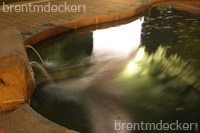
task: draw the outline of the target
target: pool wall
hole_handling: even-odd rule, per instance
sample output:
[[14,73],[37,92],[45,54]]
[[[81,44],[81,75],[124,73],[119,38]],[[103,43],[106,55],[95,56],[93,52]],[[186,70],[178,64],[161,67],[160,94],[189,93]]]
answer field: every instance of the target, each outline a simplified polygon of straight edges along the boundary
[[161,5],[173,5],[180,9],[180,8],[187,11],[191,11],[194,13],[200,13],[200,0],[152,0],[147,4],[142,6],[140,6],[132,10],[129,10],[121,12],[115,13],[107,15],[108,14],[107,12],[103,13],[103,12],[99,15],[95,16],[95,15],[88,17],[87,15],[82,19],[76,20],[76,17],[72,22],[66,23],[64,23],[63,20],[55,22],[51,22],[47,24],[37,27],[36,27],[31,31],[28,33],[32,35],[30,36],[24,36],[24,44],[27,45],[33,45],[45,39],[58,34],[83,27],[105,23],[110,22],[117,21],[129,18],[135,16],[140,16],[144,14],[153,8],[153,7]]
[[[4,113],[3,117],[0,118],[0,132],[15,130],[9,127],[9,121],[15,121],[14,127],[20,126],[21,123],[32,122],[32,123],[24,128],[27,130],[35,130],[30,126],[33,125],[37,127],[39,123],[41,127],[50,127],[47,129],[52,129],[56,128],[61,132],[67,132],[66,131],[73,132],[59,126],[45,125],[45,121],[49,121],[44,118],[39,117],[39,115],[34,118],[31,114],[37,114],[36,112],[32,111],[32,109],[25,104],[23,104],[28,102],[33,92],[35,87],[35,83],[25,48],[23,47],[26,45],[33,45],[45,39],[56,35],[65,32],[83,27],[125,19],[136,16],[139,16],[147,12],[152,8],[159,5],[175,5],[175,7],[181,10],[191,11],[194,13],[200,13],[200,0],[152,0],[147,3],[141,5],[131,10],[124,10],[116,9],[114,13],[103,12],[89,16],[85,15],[82,19],[77,19],[74,13],[74,19],[69,22],[65,23],[65,21],[59,20],[55,22],[51,22],[40,26],[32,27],[30,25],[30,30],[27,32],[21,31],[14,27],[8,27],[4,30],[0,30],[0,87],[1,91],[0,96],[0,113],[3,114]],[[19,112],[26,115],[20,117]],[[21,122],[17,122],[20,118]],[[5,122],[3,121],[9,119],[9,120]],[[12,115],[15,116],[17,117],[12,117]],[[33,123],[37,123],[35,125]],[[26,113],[31,112],[33,113]],[[40,119],[40,121],[37,120]]]

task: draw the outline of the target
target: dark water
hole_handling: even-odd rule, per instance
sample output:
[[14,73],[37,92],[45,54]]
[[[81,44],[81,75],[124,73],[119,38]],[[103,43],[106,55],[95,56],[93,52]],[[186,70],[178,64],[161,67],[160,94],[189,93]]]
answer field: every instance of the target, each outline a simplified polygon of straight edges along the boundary
[[[126,123],[139,123],[142,121],[146,123],[157,123],[161,120],[166,123],[172,123],[178,121],[184,123],[195,123],[196,125],[192,131],[144,131],[140,130],[135,132],[155,133],[156,132],[169,133],[173,132],[177,133],[182,132],[191,133],[199,131],[200,113],[200,69],[200,16],[177,10],[170,6],[160,6],[154,8],[144,16],[132,22],[120,26],[97,30],[85,33],[74,31],[48,39],[36,45],[35,47],[41,55],[45,62],[44,66],[50,74],[54,80],[54,84],[50,83],[44,78],[39,70],[34,69],[38,85],[31,99],[31,104],[32,108],[45,117],[54,122],[73,130],[85,133],[101,133],[134,132],[126,130],[122,131],[114,130],[115,126],[115,121]],[[34,53],[29,52],[30,60],[38,60]]]

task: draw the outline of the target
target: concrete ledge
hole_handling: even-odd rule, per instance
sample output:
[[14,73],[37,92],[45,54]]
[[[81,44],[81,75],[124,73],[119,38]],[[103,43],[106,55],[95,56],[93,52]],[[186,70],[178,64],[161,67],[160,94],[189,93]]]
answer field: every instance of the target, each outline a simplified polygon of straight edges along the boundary
[[75,29],[88,26],[93,25],[110,22],[116,21],[129,18],[135,16],[139,16],[144,14],[153,8],[153,7],[161,5],[175,5],[176,8],[180,7],[184,5],[188,5],[183,7],[188,7],[192,8],[193,7],[192,13],[196,13],[200,12],[200,8],[195,5],[200,5],[200,0],[151,0],[149,3],[136,9],[131,10],[123,12],[112,14],[107,15],[107,13],[102,13],[101,15],[95,16],[95,15],[78,20],[76,20],[65,23],[66,22],[65,20],[61,20],[56,22],[52,22],[48,24],[50,25],[54,25],[54,28],[45,29],[45,30],[41,28],[42,29],[37,28],[37,32],[38,31],[36,34],[34,30],[30,32],[34,34],[31,36],[24,36],[24,44],[27,45],[33,45],[45,39],[61,33],[69,31]]
[[23,103],[28,101],[32,94],[34,90],[35,86],[34,80],[31,74],[30,68],[28,59],[20,33],[16,28],[11,27],[0,31],[0,44],[4,44],[5,45],[0,45],[0,92],[1,90],[0,97],[0,113],[3,113],[14,109],[18,107]]
[[27,104],[23,104],[22,106],[14,111],[1,115],[0,122],[0,133],[4,132],[7,133],[27,133],[31,132],[40,133],[75,133],[75,131],[69,130],[52,122],[45,118],[40,115],[36,112]]

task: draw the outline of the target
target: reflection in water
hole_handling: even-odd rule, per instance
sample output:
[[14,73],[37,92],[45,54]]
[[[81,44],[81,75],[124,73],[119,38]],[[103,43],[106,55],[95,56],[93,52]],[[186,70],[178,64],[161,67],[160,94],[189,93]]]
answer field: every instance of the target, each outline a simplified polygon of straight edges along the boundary
[[144,55],[144,51],[145,49],[144,48],[140,48],[137,53],[134,59],[129,62],[126,69],[124,70],[123,75],[126,77],[133,76],[133,74],[138,73],[136,72],[140,72],[138,71],[142,69],[141,68],[138,64],[139,61],[141,61]]
[[[166,54],[167,50],[167,48],[165,48],[159,47],[155,53],[149,55],[147,52],[144,52],[144,48],[142,46],[138,51],[136,55],[133,60],[130,61],[123,73],[123,74],[125,78],[129,76],[126,75],[133,76],[135,76],[135,74],[139,74],[138,73],[145,76],[148,75],[154,65],[160,65],[159,67],[167,70],[161,70],[165,72],[166,72],[172,76],[182,76],[183,78],[187,78],[187,76],[182,74],[188,74],[188,76],[191,76],[193,76],[187,79],[195,79],[197,78],[197,74],[194,73],[195,71],[195,70],[191,64],[187,61],[185,61],[179,57],[178,57],[177,53],[176,55],[169,55],[171,56],[167,58]],[[151,67],[147,67],[148,64]],[[190,73],[192,73],[194,74],[190,75]],[[188,72],[183,72],[183,71],[187,71]],[[192,82],[195,83],[195,82],[196,81]],[[155,69],[154,67],[153,69]],[[195,78],[192,78],[193,77]]]
[[[41,54],[45,61],[53,62],[58,65],[52,68],[47,65],[48,71],[54,71],[53,76],[56,80],[53,86],[47,82],[39,84],[31,100],[31,106],[39,113],[51,120],[70,129],[76,130],[85,133],[117,133],[114,130],[114,120],[121,122],[153,122],[158,123],[161,119],[164,122],[174,122],[176,121],[193,123],[200,122],[200,85],[199,76],[200,56],[199,52],[200,44],[199,40],[200,32],[200,21],[198,16],[194,16],[185,12],[175,10],[172,6],[161,6],[152,9],[141,21],[137,20],[132,23],[114,28],[110,28],[82,34],[68,38],[64,35],[43,42],[37,49]],[[171,131],[159,131],[163,133],[171,133]],[[80,74],[81,66],[85,66]],[[124,31],[128,31],[126,36]],[[146,131],[149,133],[156,131]],[[117,28],[119,29],[120,33],[118,33]],[[135,131],[136,133],[143,131]],[[140,48],[138,48],[141,42]]]
[[[167,54],[168,55],[173,54],[177,54],[183,58],[187,60],[195,62],[195,60],[199,62],[198,60],[200,57],[199,51],[200,49],[199,45],[200,41],[200,17],[173,9],[172,7],[164,6],[153,8],[150,15],[145,15],[144,20],[141,37],[142,39],[142,45],[145,45],[146,49],[149,53],[154,53],[160,45],[166,47],[164,46],[168,47]],[[194,65],[196,65],[199,67],[198,63]]]
[[[164,120],[166,122],[172,122],[178,120],[184,122],[199,122],[200,118],[199,112],[200,110],[199,106],[200,104],[200,94],[198,90],[200,88],[195,88],[194,83],[199,82],[198,74],[195,74],[195,70],[193,66],[189,62],[184,60],[176,55],[170,55],[168,58],[166,55],[167,48],[159,47],[154,54],[150,55],[145,51],[141,60],[136,62],[135,58],[127,65],[122,73],[118,77],[115,82],[120,82],[124,89],[127,97],[128,101],[123,101],[125,105],[132,115],[132,119],[136,121],[157,122],[160,120]],[[131,68],[134,73],[128,73]],[[139,69],[135,69],[136,65]]]

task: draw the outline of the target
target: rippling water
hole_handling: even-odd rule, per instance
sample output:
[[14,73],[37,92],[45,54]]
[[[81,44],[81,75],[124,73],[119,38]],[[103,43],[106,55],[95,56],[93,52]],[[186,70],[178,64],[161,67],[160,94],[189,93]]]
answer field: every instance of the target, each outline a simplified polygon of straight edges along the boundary
[[[148,13],[132,22],[114,27],[104,29],[100,29],[90,32],[74,31],[48,39],[36,45],[35,47],[41,55],[45,62],[44,66],[50,74],[54,80],[55,84],[48,83],[39,70],[34,70],[36,75],[37,87],[31,99],[31,104],[32,108],[45,117],[61,125],[71,129],[85,133],[113,133],[121,131],[114,131],[114,124],[115,120],[127,123],[140,122],[142,121],[147,123],[163,121],[171,123],[177,120],[184,123],[196,123],[200,122],[200,83],[199,79],[200,73],[200,16],[177,10],[171,6],[160,6],[154,8]],[[30,60],[38,60],[34,54],[29,52]],[[157,132],[155,131],[134,131],[136,132]],[[159,131],[164,133],[173,131]],[[132,131],[123,131],[127,133]]]

